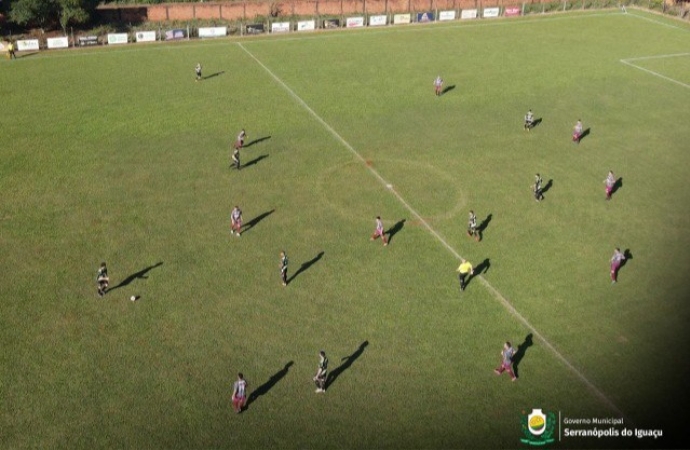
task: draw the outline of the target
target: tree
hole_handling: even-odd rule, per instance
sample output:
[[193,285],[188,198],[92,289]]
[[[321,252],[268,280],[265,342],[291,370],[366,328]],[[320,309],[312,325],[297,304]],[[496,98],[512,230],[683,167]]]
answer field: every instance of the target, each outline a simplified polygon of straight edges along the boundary
[[57,0],[59,7],[59,22],[65,35],[67,34],[67,26],[71,23],[77,24],[86,22],[89,20],[90,16],[83,3],[82,0]]
[[43,32],[51,22],[56,17],[57,7],[55,0],[16,0],[11,4],[10,19],[14,22],[20,25],[27,25],[36,24]]
[[87,5],[85,5],[84,0],[14,0],[11,6],[10,15],[10,19],[14,22],[20,25],[27,26],[36,25],[44,32],[46,28],[55,26],[59,24],[65,34],[67,34],[67,28],[69,24],[83,23],[89,20],[90,16]]

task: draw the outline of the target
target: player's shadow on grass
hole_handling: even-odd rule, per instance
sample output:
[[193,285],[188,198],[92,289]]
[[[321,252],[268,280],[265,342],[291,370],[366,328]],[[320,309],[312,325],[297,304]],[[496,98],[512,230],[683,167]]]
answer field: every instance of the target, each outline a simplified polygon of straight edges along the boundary
[[449,85],[443,89],[441,94],[444,95],[447,93],[448,93],[456,88],[456,85]]
[[108,293],[109,292],[128,285],[136,279],[145,279],[149,278],[146,275],[148,272],[164,264],[163,262],[159,262],[154,265],[149,266],[139,271],[128,276],[117,285],[113,287],[108,289]]
[[203,80],[207,80],[224,74],[225,72],[226,71],[221,71],[209,75],[205,77],[203,77]]
[[350,368],[350,367],[363,353],[366,348],[369,344],[368,340],[363,341],[357,349],[352,354],[341,359],[342,363],[329,374],[326,384],[326,388],[330,387],[343,372]]
[[474,274],[473,277],[476,276],[487,273],[491,265],[490,260],[491,259],[487,258],[486,259],[477,265],[474,270]]
[[630,250],[631,249],[625,249],[623,253],[625,259],[622,260],[620,265],[619,267],[619,271],[631,260],[633,259],[633,255]]
[[247,222],[242,231],[243,234],[248,231],[252,229],[256,226],[264,219],[270,215],[276,210],[274,209],[271,210],[263,213]]
[[465,282],[465,290],[469,286],[473,279],[479,275],[487,273],[490,267],[490,260],[488,257],[474,268],[474,273],[470,276],[468,276]]
[[271,138],[270,134],[269,136],[265,136],[251,141],[245,145],[244,144],[244,148],[247,148],[262,142]]
[[263,154],[249,161],[242,166],[242,168],[246,168],[257,164],[262,160],[268,157],[270,155],[266,154]]
[[581,134],[578,140],[580,142],[586,137],[590,134],[591,130],[591,128],[586,128]]
[[547,183],[545,184],[541,190],[541,194],[543,194],[550,190],[553,186],[553,179],[549,179]]
[[319,261],[324,255],[324,251],[321,251],[320,253],[310,260],[301,264],[300,268],[287,280],[288,284],[292,282],[296,277],[307,270],[313,265]]
[[390,243],[395,235],[400,231],[401,231],[406,221],[406,219],[402,219],[396,223],[385,232],[388,236],[388,242],[390,245]]
[[617,191],[623,187],[623,178],[621,177],[619,177],[615,182],[611,191],[611,195],[614,195]]
[[542,123],[543,119],[541,118],[536,118],[532,123],[531,128],[533,129],[535,128]]
[[519,344],[515,353],[512,360],[513,362],[513,370],[516,377],[520,376],[519,375],[519,366],[526,353],[527,349],[533,345],[533,334],[531,333],[525,337],[524,343]]
[[293,361],[289,361],[284,367],[274,374],[264,383],[253,391],[251,393],[248,398],[244,409],[246,409],[255,401],[260,397],[266,394],[283,378],[287,375],[289,369],[294,363]]
[[491,213],[478,225],[478,226],[476,230],[479,236],[479,240],[483,239],[483,234],[484,232],[488,227],[493,217]]
[[33,52],[29,53],[15,54],[15,59],[31,57],[32,56],[39,54],[39,52]]

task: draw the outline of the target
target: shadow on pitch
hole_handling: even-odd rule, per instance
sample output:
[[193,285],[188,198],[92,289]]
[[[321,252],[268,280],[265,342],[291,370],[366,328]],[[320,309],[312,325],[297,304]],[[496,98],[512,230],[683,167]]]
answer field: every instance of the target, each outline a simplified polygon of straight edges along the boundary
[[550,190],[553,186],[553,179],[549,179],[545,186],[542,188],[541,193],[543,194]]
[[321,251],[320,253],[310,260],[301,264],[300,268],[287,280],[288,284],[292,282],[296,277],[307,270],[313,265],[319,261],[324,255],[324,251]]
[[586,128],[581,134],[578,141],[580,142],[586,137],[590,135],[591,129],[592,128]]
[[259,143],[260,143],[271,138],[270,134],[269,136],[265,136],[251,141],[245,145],[244,144],[244,148],[247,148]]
[[276,210],[274,209],[271,210],[263,213],[247,222],[245,226],[243,227],[242,234],[254,228],[260,222],[271,214]]
[[520,376],[519,375],[519,367],[520,363],[524,357],[528,348],[533,346],[533,334],[531,333],[526,336],[524,342],[518,345],[516,352],[513,357],[512,362],[513,360],[513,370],[516,377]]
[[280,380],[286,376],[290,367],[295,363],[291,361],[284,365],[284,367],[274,374],[264,383],[260,386],[255,389],[249,396],[245,405],[244,409],[246,409],[255,401],[260,397],[268,393]]
[[357,349],[352,354],[341,359],[342,364],[332,371],[329,375],[326,383],[326,387],[330,387],[342,373],[349,369],[352,364],[361,356],[366,348],[369,344],[368,340],[363,341]]
[[619,177],[615,182],[612,189],[611,193],[612,197],[617,191],[623,187],[623,178],[621,177]]
[[625,249],[623,253],[625,259],[622,260],[620,265],[619,270],[623,268],[630,260],[634,259],[630,249]]
[[202,78],[203,80],[207,80],[212,78],[217,77],[224,74],[225,72],[226,71],[222,71],[214,73]]
[[450,92],[456,88],[456,85],[449,85],[443,89],[441,94],[444,95]]
[[400,231],[401,231],[406,221],[406,219],[402,219],[396,223],[386,231],[385,232],[388,236],[388,242],[390,245],[390,243],[395,235]]
[[478,226],[476,230],[479,235],[479,240],[482,240],[484,231],[487,229],[493,217],[494,216],[490,213]]
[[486,258],[474,268],[474,273],[466,278],[465,285],[465,291],[474,278],[480,275],[487,273],[490,267],[490,259]]
[[268,157],[270,155],[266,154],[263,154],[249,161],[242,166],[243,169],[257,164],[262,160]]
[[474,276],[482,275],[487,273],[491,265],[490,260],[491,259],[487,258],[484,260],[475,267],[474,272],[475,272]]
[[532,124],[531,128],[533,129],[535,128],[542,123],[543,119],[543,118],[539,117],[541,118],[536,118],[532,123]]
[[149,266],[139,271],[128,276],[117,285],[113,287],[108,289],[108,293],[119,288],[129,285],[133,281],[137,279],[145,279],[149,278],[146,275],[148,272],[164,264],[163,262],[159,262],[154,265]]

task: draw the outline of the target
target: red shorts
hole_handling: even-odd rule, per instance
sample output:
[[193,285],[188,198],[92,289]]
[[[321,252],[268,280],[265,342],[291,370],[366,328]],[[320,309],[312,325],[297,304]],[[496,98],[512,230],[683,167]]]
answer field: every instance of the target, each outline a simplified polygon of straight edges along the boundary
[[243,407],[246,401],[246,397],[233,397],[232,402],[235,409],[240,409],[238,408]]

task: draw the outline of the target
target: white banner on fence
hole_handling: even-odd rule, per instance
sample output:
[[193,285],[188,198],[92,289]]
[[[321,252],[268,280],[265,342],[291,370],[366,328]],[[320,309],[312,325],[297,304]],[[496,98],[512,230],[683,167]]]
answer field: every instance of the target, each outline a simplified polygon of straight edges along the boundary
[[208,27],[204,28],[198,28],[198,36],[201,38],[205,38],[222,37],[227,35],[227,27]]
[[155,42],[156,40],[156,32],[154,31],[140,31],[135,34],[137,44],[138,43],[141,42]]
[[374,15],[369,17],[369,26],[379,26],[386,25],[387,21],[387,16],[385,15]]
[[35,51],[39,50],[39,43],[38,39],[32,39],[30,40],[19,40],[16,42],[17,46],[17,48],[16,46],[17,51]]
[[48,38],[47,41],[47,46],[49,49],[62,48],[68,48],[69,46],[69,42],[68,37],[64,37],[52,38]]
[[125,33],[109,33],[107,36],[107,41],[109,45],[118,44],[127,44],[128,40],[127,34]]
[[350,28],[363,27],[365,23],[364,18],[365,17],[351,17],[346,19],[346,28]]
[[499,17],[499,11],[500,11],[499,7],[493,7],[489,8],[484,8],[483,10],[482,17],[487,18],[492,18]]
[[440,11],[439,13],[438,20],[441,21],[446,21],[455,20],[456,18],[456,11]]
[[290,22],[276,22],[271,24],[271,32],[274,33],[282,33],[289,32],[290,30]]
[[307,21],[299,21],[297,24],[297,31],[310,31],[315,30],[315,22],[314,20],[311,20]]
[[407,13],[409,14],[395,14],[393,19],[393,23],[397,25],[398,24],[407,24],[411,23],[411,14]]
[[476,19],[478,15],[478,10],[476,9],[469,9],[465,10],[461,10],[461,19]]

